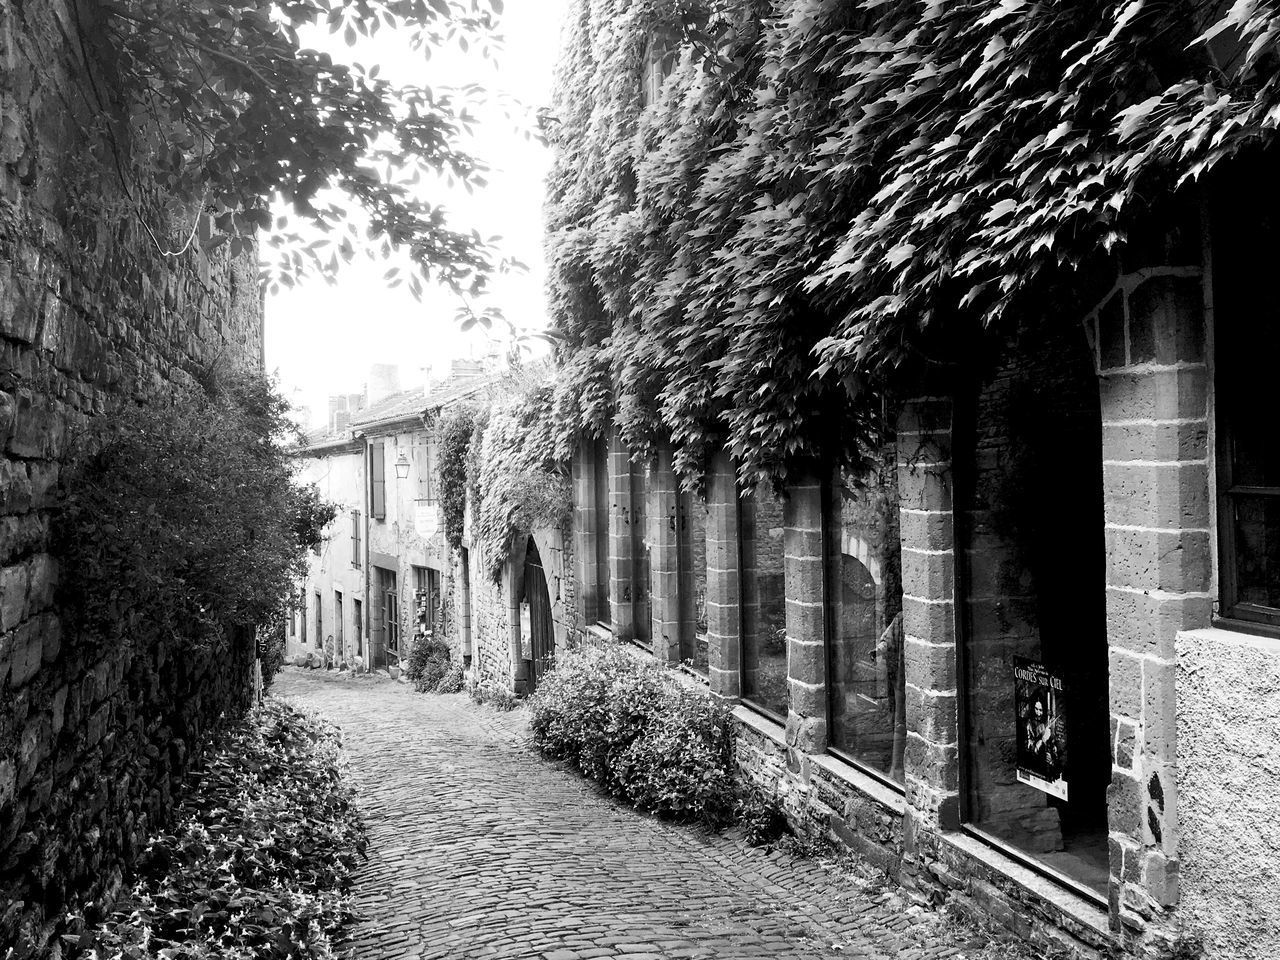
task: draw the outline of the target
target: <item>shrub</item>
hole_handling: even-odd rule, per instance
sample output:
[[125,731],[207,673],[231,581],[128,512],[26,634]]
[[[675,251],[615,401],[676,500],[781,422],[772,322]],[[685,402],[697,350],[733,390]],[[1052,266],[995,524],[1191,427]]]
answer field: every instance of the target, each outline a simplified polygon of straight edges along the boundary
[[564,655],[531,700],[533,741],[546,756],[568,761],[610,793],[663,816],[723,823],[734,814],[733,730],[726,707],[704,691],[685,686],[657,664],[643,663],[621,650],[588,650]]
[[418,692],[433,692],[451,667],[451,653],[447,643],[435,637],[430,633],[414,641],[407,664],[406,675]]
[[275,677],[285,662],[286,640],[283,625],[279,625],[263,632],[260,636],[258,646],[258,654],[261,666],[263,690],[268,693],[272,685]]
[[734,817],[742,824],[746,841],[753,846],[766,846],[774,843],[790,830],[784,813],[776,797],[766,794],[756,787],[748,787],[742,791],[738,798]]
[[483,679],[472,673],[465,678],[464,685],[467,693],[474,702],[481,705],[488,704],[500,711],[507,712],[515,709],[520,703],[520,698],[512,691],[487,679]]
[[263,376],[240,374],[219,378],[212,375],[184,396],[126,408],[98,419],[80,438],[62,477],[66,500],[54,520],[53,541],[63,574],[60,585],[62,606],[79,628],[105,639],[134,635],[140,629],[193,642],[216,642],[227,625],[273,628],[281,625],[307,567],[307,551],[323,543],[323,530],[336,516],[336,506],[322,501],[315,487],[296,484],[292,444],[297,440],[286,401]]
[[435,687],[435,692],[439,694],[454,694],[460,692],[463,688],[463,671],[460,665],[451,662],[446,672]]
[[134,877],[103,921],[88,927],[68,951],[72,957],[148,958],[153,957],[332,960],[345,925],[355,919],[347,895],[352,873],[367,846],[354,795],[341,761],[338,730],[271,699],[227,733],[183,783],[184,795],[171,828],[152,834]]

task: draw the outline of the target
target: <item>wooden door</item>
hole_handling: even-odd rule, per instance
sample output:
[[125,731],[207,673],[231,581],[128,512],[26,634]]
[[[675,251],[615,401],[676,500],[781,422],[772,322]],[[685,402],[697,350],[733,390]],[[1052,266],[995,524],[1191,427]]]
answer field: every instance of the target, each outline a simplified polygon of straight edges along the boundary
[[524,599],[529,605],[531,659],[529,669],[529,690],[535,689],[539,678],[546,674],[554,665],[555,643],[550,599],[545,572],[535,542],[530,538],[526,554],[524,574]]

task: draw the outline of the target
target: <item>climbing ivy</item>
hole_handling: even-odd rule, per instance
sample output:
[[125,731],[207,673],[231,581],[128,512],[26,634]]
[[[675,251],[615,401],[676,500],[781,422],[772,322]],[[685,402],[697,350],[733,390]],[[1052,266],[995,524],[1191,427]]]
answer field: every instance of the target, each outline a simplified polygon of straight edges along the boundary
[[467,492],[467,465],[472,436],[476,425],[476,414],[472,407],[464,405],[451,408],[442,414],[439,424],[439,472],[440,493],[445,539],[452,549],[460,549],[463,541]]
[[564,461],[556,459],[551,410],[553,392],[550,384],[538,377],[515,374],[496,397],[483,418],[477,418],[471,445],[469,479],[472,496],[472,543],[479,547],[480,562],[496,582],[499,578],[515,541],[538,527],[563,527],[570,522],[572,509],[571,487]]
[[[975,0],[886,3],[880,0],[572,0],[558,85],[556,151],[547,209],[551,312],[564,362],[554,407],[564,430],[598,432],[611,420],[637,451],[670,441],[682,475],[697,475],[712,447],[724,445],[739,459],[743,481],[780,480],[817,458],[835,456],[855,465],[873,448],[879,396],[920,371],[948,365],[985,330],[1023,309],[1051,310],[1056,287],[1124,246],[1133,228],[1176,191],[1249,146],[1270,141],[1280,120],[1280,73],[1275,69],[1280,5],[1262,0],[1196,4],[1165,0]],[[641,98],[650,44],[675,31],[685,43],[656,103]]]

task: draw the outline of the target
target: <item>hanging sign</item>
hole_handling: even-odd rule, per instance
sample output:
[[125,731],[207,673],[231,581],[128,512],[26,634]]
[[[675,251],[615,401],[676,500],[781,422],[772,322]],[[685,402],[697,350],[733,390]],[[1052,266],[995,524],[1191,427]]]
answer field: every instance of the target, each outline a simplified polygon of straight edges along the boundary
[[1068,799],[1068,785],[1065,778],[1066,738],[1065,690],[1062,677],[1038,662],[1015,656],[1013,662],[1015,687],[1017,780],[1062,800]]

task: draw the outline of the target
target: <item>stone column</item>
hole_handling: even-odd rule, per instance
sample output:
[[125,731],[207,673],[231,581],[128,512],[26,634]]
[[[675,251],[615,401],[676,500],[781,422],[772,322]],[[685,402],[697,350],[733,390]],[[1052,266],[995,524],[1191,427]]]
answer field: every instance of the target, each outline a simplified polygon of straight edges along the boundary
[[1212,606],[1211,529],[1208,441],[1208,375],[1204,352],[1204,299],[1199,266],[1145,268],[1121,276],[1113,293],[1087,322],[1100,375],[1107,566],[1107,618],[1113,767],[1108,799],[1112,923],[1130,934],[1142,934],[1148,921],[1176,902],[1178,894],[1175,714],[1175,636],[1180,631],[1209,626]]
[[738,492],[735,469],[727,453],[722,451],[713,456],[707,476],[707,605],[710,689],[723,697],[735,699],[741,695],[741,614]]
[[795,768],[799,762],[793,751],[815,754],[825,752],[827,747],[828,705],[826,645],[826,585],[823,528],[824,500],[822,479],[812,473],[788,488],[783,510],[787,653],[789,704],[786,732],[789,760]]
[[678,663],[681,658],[681,637],[683,624],[681,614],[681,574],[679,560],[679,533],[678,488],[673,470],[670,451],[664,447],[658,453],[649,475],[649,483],[646,490],[646,520],[650,545],[651,611],[651,645],[654,655],[664,662]]
[[951,400],[942,398],[919,398],[905,403],[898,421],[897,460],[902,558],[907,740],[905,764],[909,848],[915,830],[955,829],[959,824],[959,732],[957,706],[958,690],[955,624],[954,565],[954,523],[951,460]]

